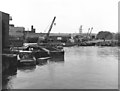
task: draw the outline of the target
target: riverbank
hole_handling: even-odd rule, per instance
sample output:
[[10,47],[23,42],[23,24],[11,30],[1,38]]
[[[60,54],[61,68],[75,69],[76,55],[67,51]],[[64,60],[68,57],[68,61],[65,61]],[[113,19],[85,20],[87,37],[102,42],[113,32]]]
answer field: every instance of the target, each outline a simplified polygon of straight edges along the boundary
[[114,47],[115,46],[119,46],[118,43],[118,41],[116,40],[94,40],[90,41],[87,41],[79,43],[77,44],[80,46],[109,46]]

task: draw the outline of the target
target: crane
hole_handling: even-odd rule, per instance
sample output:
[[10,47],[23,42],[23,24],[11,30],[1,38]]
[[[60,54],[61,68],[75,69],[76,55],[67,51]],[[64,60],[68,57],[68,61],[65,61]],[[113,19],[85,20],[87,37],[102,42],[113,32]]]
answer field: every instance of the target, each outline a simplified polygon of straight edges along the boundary
[[88,27],[88,32],[86,38],[88,38],[89,34],[90,27],[89,29]]
[[88,31],[86,36],[84,40],[86,41],[90,40],[91,36],[91,33],[93,29],[93,26],[92,28],[88,28]]
[[51,31],[56,18],[56,15],[53,19],[49,29],[47,33],[44,37],[40,38],[39,36],[38,43],[40,43],[40,41],[47,43],[49,38],[49,36]]
[[89,34],[89,37],[91,37],[91,33],[93,29],[93,27],[91,27],[91,30]]
[[53,26],[54,22],[56,18],[56,16],[55,16],[51,24],[47,34],[46,33],[45,39],[48,40],[49,36],[50,33]]

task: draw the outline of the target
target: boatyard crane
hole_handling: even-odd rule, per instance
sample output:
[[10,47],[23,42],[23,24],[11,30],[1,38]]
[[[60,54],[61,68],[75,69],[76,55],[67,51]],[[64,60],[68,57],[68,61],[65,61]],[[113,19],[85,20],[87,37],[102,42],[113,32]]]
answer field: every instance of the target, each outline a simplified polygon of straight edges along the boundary
[[91,37],[91,33],[93,29],[93,26],[92,28],[88,28],[88,31],[85,38],[82,40],[86,41],[89,41]]
[[93,28],[92,26],[90,33],[89,32],[89,37],[91,37],[91,33],[92,33]]
[[86,38],[88,38],[89,34],[90,27],[89,29],[88,27],[88,32]]
[[49,38],[50,33],[51,31],[56,18],[56,15],[53,19],[53,20],[47,33],[44,37],[40,38],[42,37],[39,37],[38,42],[39,44],[41,40],[43,42],[46,43],[47,43]]
[[56,16],[55,16],[51,24],[47,34],[46,33],[45,40],[48,40],[51,30],[53,26],[54,22],[56,18]]

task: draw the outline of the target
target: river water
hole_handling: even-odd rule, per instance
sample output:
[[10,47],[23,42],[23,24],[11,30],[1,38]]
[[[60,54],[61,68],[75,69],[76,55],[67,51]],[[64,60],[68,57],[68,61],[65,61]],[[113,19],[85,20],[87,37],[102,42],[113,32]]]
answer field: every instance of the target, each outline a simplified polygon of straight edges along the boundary
[[12,75],[7,77],[8,79],[5,84],[4,84],[6,88],[15,89],[117,89],[118,87],[118,48],[116,47],[66,47],[64,48],[65,52],[64,58],[56,58],[42,61],[37,65],[33,67],[29,67],[17,68],[16,74]]

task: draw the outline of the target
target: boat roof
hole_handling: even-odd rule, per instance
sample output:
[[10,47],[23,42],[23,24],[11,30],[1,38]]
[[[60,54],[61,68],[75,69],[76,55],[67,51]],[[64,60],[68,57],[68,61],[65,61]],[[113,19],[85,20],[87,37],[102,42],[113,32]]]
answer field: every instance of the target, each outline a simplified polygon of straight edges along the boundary
[[27,51],[21,50],[18,52],[25,53],[32,53],[32,51]]

